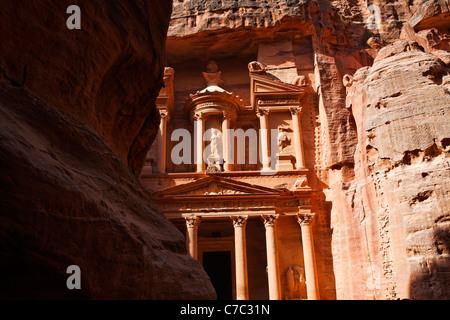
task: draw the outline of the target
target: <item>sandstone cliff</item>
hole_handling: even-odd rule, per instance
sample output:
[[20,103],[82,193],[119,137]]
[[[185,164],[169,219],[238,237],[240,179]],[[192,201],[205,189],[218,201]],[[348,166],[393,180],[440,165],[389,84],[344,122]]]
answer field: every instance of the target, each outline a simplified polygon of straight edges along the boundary
[[[206,299],[215,297],[214,290],[200,264],[186,255],[183,235],[164,218],[137,179],[147,151],[154,138],[159,122],[159,115],[155,111],[154,102],[162,84],[162,72],[165,62],[164,44],[171,11],[171,1],[130,0],[117,2],[93,1],[78,1],[82,11],[82,30],[67,30],[67,2],[33,1],[3,1],[0,13],[0,219],[0,297],[5,298],[67,298]],[[66,287],[68,265],[78,265],[81,269],[82,291],[70,292]]]
[[443,2],[435,1],[424,4],[404,26],[401,33],[403,38],[381,49],[378,53],[373,66],[359,69],[350,81],[346,102],[347,109],[351,110],[356,124],[358,140],[354,155],[354,165],[349,171],[335,170],[330,171],[327,199],[334,204],[331,213],[332,222],[335,271],[338,296],[351,299],[446,299],[450,296],[448,272],[450,267],[449,182],[450,93],[448,49],[448,6]]

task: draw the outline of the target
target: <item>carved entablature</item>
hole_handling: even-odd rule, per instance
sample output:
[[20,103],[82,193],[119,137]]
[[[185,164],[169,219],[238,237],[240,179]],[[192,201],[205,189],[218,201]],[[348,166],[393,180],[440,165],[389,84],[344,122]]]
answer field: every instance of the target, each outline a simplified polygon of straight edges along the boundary
[[169,218],[178,218],[196,215],[206,217],[220,217],[243,213],[249,216],[254,216],[278,214],[287,215],[298,215],[300,207],[303,211],[311,209],[309,199],[312,195],[311,193],[304,194],[299,197],[295,195],[287,189],[280,190],[249,184],[243,182],[221,177],[213,176],[209,176],[190,183],[173,187],[160,191],[152,193],[152,197],[158,204],[163,213]]

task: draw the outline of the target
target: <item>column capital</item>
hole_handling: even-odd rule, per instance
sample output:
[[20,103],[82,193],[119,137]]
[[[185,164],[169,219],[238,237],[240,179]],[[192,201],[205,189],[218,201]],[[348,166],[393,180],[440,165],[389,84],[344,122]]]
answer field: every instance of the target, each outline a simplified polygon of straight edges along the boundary
[[233,216],[229,217],[233,220],[233,224],[234,228],[241,227],[245,227],[247,222],[248,216]]
[[169,112],[167,110],[163,109],[159,109],[159,113],[162,120],[163,119],[167,118],[167,121],[168,119],[170,116],[169,117]]
[[294,108],[290,108],[290,111],[293,116],[297,115],[301,115],[302,113],[302,109],[304,108],[300,107],[292,107]]
[[201,217],[199,216],[188,216],[190,217],[185,217],[186,222],[186,226],[189,228],[193,228],[199,225],[201,221]]
[[232,120],[232,114],[230,112],[224,111],[223,112],[223,119],[226,120]]
[[297,214],[297,220],[300,225],[301,226],[305,226],[310,225],[312,219],[314,218],[315,214],[316,213],[308,213],[306,214]]
[[274,214],[272,215],[262,215],[262,217],[264,224],[266,228],[274,226],[276,221],[279,216],[278,214]]
[[206,119],[206,115],[202,112],[195,112],[193,116],[194,120],[198,121],[200,120],[204,120]]
[[265,109],[259,108],[256,113],[257,117],[263,117],[269,114],[269,109]]

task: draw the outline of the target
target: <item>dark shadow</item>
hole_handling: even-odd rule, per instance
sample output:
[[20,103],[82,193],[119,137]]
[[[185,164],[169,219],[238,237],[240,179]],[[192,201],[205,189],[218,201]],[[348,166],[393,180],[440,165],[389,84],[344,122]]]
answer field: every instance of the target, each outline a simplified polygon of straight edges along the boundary
[[425,259],[418,263],[419,267],[418,270],[411,275],[410,290],[410,298],[416,300],[446,300],[450,299],[450,228],[441,226],[442,227],[437,227],[433,233],[433,242],[435,255],[429,258]]
[[73,300],[88,299],[88,296],[83,295],[82,290],[69,290],[66,285],[67,278],[71,275],[66,275],[38,262],[33,258],[19,252],[19,250],[10,250],[0,247],[0,300]]

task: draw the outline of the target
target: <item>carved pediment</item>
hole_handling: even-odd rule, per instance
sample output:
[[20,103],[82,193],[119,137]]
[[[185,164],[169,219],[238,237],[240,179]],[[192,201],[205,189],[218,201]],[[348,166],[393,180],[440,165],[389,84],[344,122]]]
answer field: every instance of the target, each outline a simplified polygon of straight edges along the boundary
[[276,195],[281,193],[282,191],[261,186],[253,185],[230,179],[218,177],[206,177],[193,182],[177,186],[153,193],[153,197],[158,198],[166,196],[178,196],[182,197],[187,196],[199,196],[203,197],[208,196],[233,195]]
[[265,73],[257,73],[259,74],[251,73],[251,99],[252,107],[256,109],[258,105],[272,105],[276,106],[281,105],[298,105],[301,99],[306,93],[307,85],[299,85],[289,84],[276,79]]

